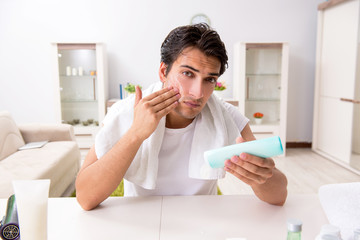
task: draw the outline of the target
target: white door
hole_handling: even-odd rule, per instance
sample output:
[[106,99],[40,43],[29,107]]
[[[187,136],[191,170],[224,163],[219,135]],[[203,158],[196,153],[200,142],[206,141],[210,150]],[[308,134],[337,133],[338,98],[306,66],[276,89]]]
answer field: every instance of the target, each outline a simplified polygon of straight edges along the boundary
[[360,170],[360,47],[360,43],[359,42],[358,49],[358,56],[357,69],[357,73],[355,89],[355,101],[353,101],[353,112],[354,116],[353,121],[353,125],[352,150],[352,154],[350,162],[350,165],[355,168],[359,170]]
[[319,114],[317,130],[318,141],[317,145],[319,149],[336,158],[345,162],[349,163],[351,154],[353,117],[353,103],[340,100],[343,98],[348,99],[354,99],[354,91],[356,75],[357,47],[359,25],[359,1],[349,1],[335,7],[324,10],[321,20],[322,20],[322,35],[320,45],[320,60],[319,69],[320,85]]

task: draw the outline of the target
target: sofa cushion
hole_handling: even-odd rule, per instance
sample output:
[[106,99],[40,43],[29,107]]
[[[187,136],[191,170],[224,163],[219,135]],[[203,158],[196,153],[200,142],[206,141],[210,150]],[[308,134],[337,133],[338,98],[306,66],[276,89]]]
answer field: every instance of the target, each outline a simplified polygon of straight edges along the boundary
[[[0,198],[6,198],[13,194],[12,181],[15,180],[51,179],[49,195],[51,197],[59,197],[64,192],[76,175],[80,165],[80,152],[75,141],[58,141],[56,142],[50,142],[41,148],[18,151],[0,162]],[[53,188],[60,185],[62,189]],[[70,172],[72,176],[67,178]]]
[[12,154],[16,152],[18,148],[24,145],[25,143],[16,124],[9,113],[6,111],[2,111],[0,114],[0,161]]
[[26,124],[18,125],[19,130],[25,142],[25,143],[43,141],[47,141],[51,142],[56,141],[76,141],[74,133],[74,129],[71,125],[65,124],[57,124],[32,123]]

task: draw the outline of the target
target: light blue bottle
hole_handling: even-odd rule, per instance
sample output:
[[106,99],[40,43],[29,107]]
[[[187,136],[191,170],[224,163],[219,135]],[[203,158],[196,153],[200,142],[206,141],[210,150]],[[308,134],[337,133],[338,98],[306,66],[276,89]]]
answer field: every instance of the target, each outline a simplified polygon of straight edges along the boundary
[[212,168],[224,168],[224,162],[229,159],[233,156],[238,155],[244,152],[253,155],[260,157],[265,158],[271,157],[283,154],[283,149],[279,135],[272,137],[241,143],[227,146],[222,148],[215,149],[208,151],[204,152],[205,161],[206,160]]

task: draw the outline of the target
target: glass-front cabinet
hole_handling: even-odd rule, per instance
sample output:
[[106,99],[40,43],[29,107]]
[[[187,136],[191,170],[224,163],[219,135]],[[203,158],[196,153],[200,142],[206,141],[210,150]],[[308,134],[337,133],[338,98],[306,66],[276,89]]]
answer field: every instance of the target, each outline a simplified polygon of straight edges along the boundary
[[[75,135],[82,136],[92,136],[97,132],[99,124],[103,119],[105,115],[107,95],[107,84],[104,45],[99,43],[53,43],[52,46],[53,47],[56,61],[54,66],[55,70],[55,92],[58,118],[59,122],[70,124],[74,126]],[[85,148],[88,148],[88,143]]]
[[239,109],[246,117],[250,119],[250,126],[257,138],[262,138],[276,135],[280,136],[285,151],[286,143],[286,119],[287,97],[288,61],[288,43],[246,43],[240,42],[235,45],[234,60],[234,97],[239,103]]

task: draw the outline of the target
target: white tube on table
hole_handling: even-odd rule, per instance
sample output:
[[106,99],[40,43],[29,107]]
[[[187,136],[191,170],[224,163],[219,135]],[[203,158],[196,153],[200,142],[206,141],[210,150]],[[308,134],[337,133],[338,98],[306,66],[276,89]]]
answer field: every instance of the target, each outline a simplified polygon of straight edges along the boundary
[[50,181],[48,178],[43,180],[19,180],[13,181],[13,184],[17,206],[21,240],[47,240],[47,232],[48,200]]
[[215,149],[208,151],[204,152],[205,160],[209,163],[212,168],[223,168],[225,160],[229,159],[234,156],[242,153],[246,153],[260,157],[265,158],[272,157],[277,155],[281,155],[283,153],[283,149],[279,135],[274,137],[271,137],[263,139],[246,142],[227,146],[222,148]]

